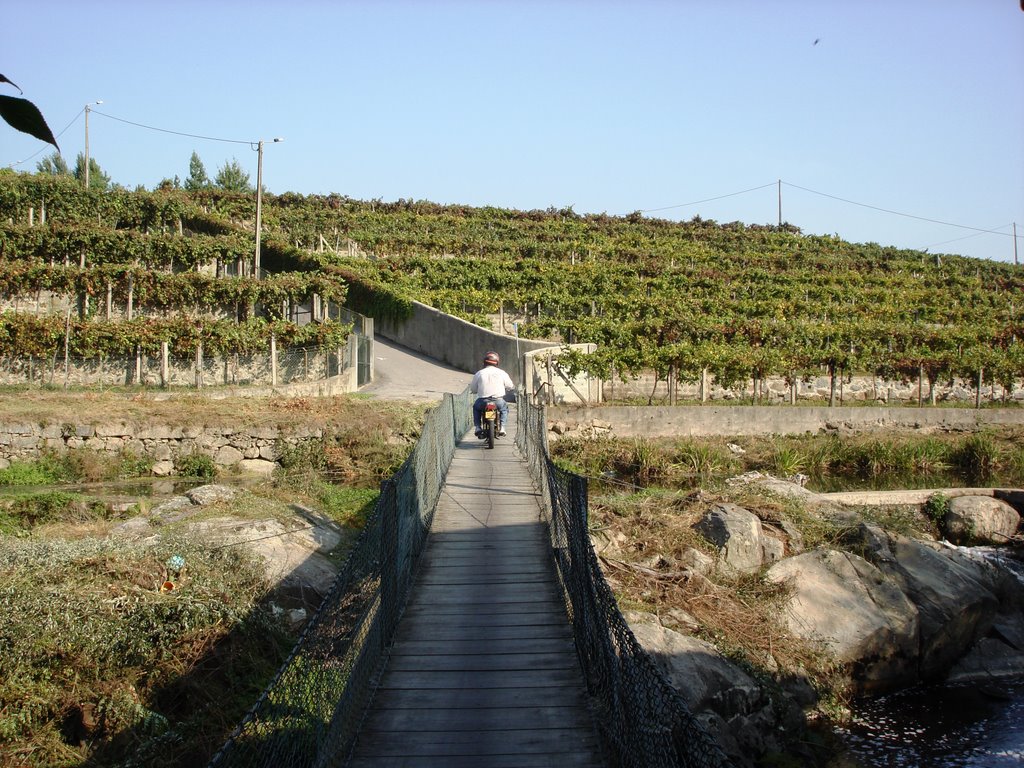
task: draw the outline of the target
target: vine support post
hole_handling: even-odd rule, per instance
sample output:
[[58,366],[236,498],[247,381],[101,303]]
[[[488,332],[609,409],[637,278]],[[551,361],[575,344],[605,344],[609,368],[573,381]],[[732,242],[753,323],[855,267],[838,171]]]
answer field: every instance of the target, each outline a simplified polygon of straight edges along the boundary
[[65,325],[64,352],[64,371],[65,377],[64,384],[64,388],[67,389],[69,384],[69,349],[70,327],[71,308],[69,306],[67,311]]
[[195,365],[195,384],[197,389],[201,389],[203,386],[203,345],[201,341],[196,348]]
[[278,385],[278,363],[277,352],[276,335],[271,333],[270,340],[271,375],[271,383],[274,388]]
[[167,341],[162,341],[160,346],[161,348],[161,386],[165,389],[169,387],[169,345]]

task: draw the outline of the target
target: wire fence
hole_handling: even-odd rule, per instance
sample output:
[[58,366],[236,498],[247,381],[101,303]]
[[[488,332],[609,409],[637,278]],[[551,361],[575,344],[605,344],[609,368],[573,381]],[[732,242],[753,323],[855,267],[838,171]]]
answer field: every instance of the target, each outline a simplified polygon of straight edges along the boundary
[[587,479],[561,469],[552,463],[547,448],[546,416],[543,409],[519,397],[517,446],[527,461],[538,488],[547,489],[550,538],[582,668],[594,707],[600,735],[613,765],[628,768],[724,768],[733,765],[637,641],[618,608],[617,603],[603,575],[588,535]]
[[455,445],[471,426],[471,401],[468,391],[458,395],[445,394],[441,403],[428,414],[420,438],[411,454],[394,476],[382,483],[379,500],[331,589],[278,674],[211,762],[209,768],[324,768],[342,765],[351,749],[373,689],[373,682],[404,606],[418,557],[422,550]]

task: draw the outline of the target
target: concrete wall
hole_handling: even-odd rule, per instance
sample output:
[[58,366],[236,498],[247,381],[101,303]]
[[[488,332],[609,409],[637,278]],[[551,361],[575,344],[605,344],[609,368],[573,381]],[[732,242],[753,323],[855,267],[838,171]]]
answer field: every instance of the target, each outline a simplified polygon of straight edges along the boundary
[[[570,379],[558,365],[557,360],[559,348],[547,348],[530,352],[524,355],[524,366],[526,373],[525,387],[536,401],[551,405],[562,404],[577,406],[602,402],[602,382],[598,379],[583,375]],[[572,344],[572,348],[592,353],[596,348],[596,344]]]
[[879,407],[695,406],[614,406],[594,408],[556,406],[548,409],[548,427],[557,434],[666,437],[673,436],[740,436],[795,435],[824,432],[846,433],[877,430],[972,431],[989,425],[1024,426],[1024,409],[982,409]]
[[474,373],[482,367],[483,356],[489,351],[497,351],[502,361],[502,365],[519,387],[528,379],[521,357],[531,351],[560,346],[557,342],[519,339],[488,330],[418,302],[414,302],[413,317],[402,323],[375,318],[375,330],[386,338],[415,351],[420,352],[469,373]]

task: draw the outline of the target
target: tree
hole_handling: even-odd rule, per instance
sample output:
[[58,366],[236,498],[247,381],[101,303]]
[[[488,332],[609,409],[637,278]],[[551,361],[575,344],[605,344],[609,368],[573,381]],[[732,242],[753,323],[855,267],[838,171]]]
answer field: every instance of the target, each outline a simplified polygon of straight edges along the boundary
[[210,183],[205,167],[198,154],[194,150],[190,158],[189,175],[184,184],[184,188],[189,191],[197,191],[209,187]]
[[37,163],[37,171],[42,174],[58,176],[68,176],[72,175],[71,170],[63,156],[58,152],[54,152],[45,157]]
[[[106,190],[110,185],[111,179],[100,167],[98,163],[94,157],[89,157],[89,186],[90,190],[102,192]],[[84,181],[85,173],[85,157],[84,153],[77,154],[75,170],[73,175],[80,181]]]
[[232,157],[232,160],[226,162],[218,171],[214,181],[215,185],[227,191],[240,192],[251,192],[255,190],[250,183],[250,175],[244,171],[236,159]]

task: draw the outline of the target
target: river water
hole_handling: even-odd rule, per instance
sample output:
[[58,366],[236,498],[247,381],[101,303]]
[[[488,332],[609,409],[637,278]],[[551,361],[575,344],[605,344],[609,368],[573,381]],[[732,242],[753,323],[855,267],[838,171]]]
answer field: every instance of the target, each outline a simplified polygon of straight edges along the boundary
[[[1024,678],[967,684],[922,686],[854,703],[852,723],[841,732],[853,758],[864,768],[999,768],[1024,766]],[[1024,565],[1020,553],[993,547],[976,547],[965,550],[973,556],[995,562],[1024,584]]]
[[919,687],[855,704],[853,722],[841,732],[853,758],[864,768],[997,768],[1024,766],[1024,679],[965,685]]

